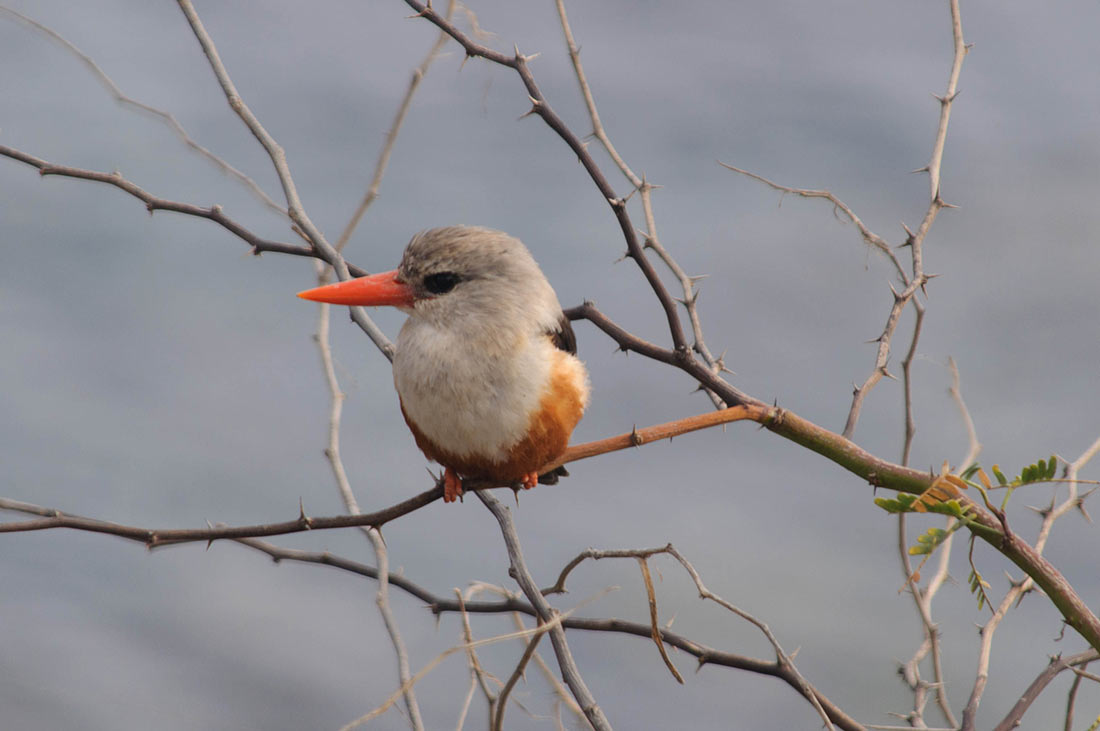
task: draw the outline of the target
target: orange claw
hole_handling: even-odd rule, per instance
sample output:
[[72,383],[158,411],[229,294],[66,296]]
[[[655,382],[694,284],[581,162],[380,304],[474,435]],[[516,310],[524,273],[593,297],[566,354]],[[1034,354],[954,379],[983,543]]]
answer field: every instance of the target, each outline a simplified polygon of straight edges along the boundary
[[444,501],[449,503],[458,500],[464,493],[461,479],[456,472],[449,467],[445,467],[444,476]]
[[522,478],[521,482],[524,489],[530,489],[534,487],[538,484],[539,474],[536,470],[526,474]]

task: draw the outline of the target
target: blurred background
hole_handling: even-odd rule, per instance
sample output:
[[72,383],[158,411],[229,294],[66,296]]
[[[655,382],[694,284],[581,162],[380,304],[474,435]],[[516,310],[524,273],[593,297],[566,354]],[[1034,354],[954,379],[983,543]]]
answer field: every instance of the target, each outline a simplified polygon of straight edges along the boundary
[[[722,160],[792,186],[830,189],[894,245],[927,208],[927,163],[953,51],[946,2],[570,3],[570,18],[606,129],[626,161],[652,183],[660,239],[690,274],[705,274],[699,307],[709,348],[726,356],[735,386],[839,432],[856,383],[868,376],[891,300],[891,269],[826,202],[785,197],[717,165]],[[293,296],[316,281],[311,261],[272,253],[254,258],[243,243],[209,221],[158,212],[107,185],[46,177],[9,158],[0,165],[0,496],[148,528],[258,523],[343,511],[324,457],[328,398],[314,344],[317,308]],[[1100,434],[1100,329],[1097,304],[1100,161],[1095,2],[1047,4],[964,3],[962,24],[969,44],[943,161],[943,197],[960,208],[942,212],[925,244],[929,309],[914,368],[917,432],[912,465],[929,469],[966,454],[966,430],[948,391],[952,355],[984,449],[980,460],[1011,472],[1052,452],[1072,461]],[[319,566],[281,565],[231,542],[148,551],[122,539],[67,530],[0,536],[0,699],[6,728],[302,729],[339,727],[380,704],[398,687],[392,650],[374,604],[375,583]],[[863,723],[893,723],[912,701],[895,671],[922,639],[896,554],[896,521],[873,505],[871,488],[831,463],[753,426],[733,425],[576,464],[560,486],[525,492],[514,510],[530,569],[543,586],[581,549],[677,545],[714,591],[767,622],[810,682]],[[618,323],[657,343],[669,342],[661,310],[625,249],[617,223],[575,157],[537,117],[517,120],[530,106],[517,75],[446,45],[415,97],[378,198],[345,251],[350,261],[372,271],[395,267],[407,239],[420,228],[464,222],[503,229],[526,241],[567,307],[589,298]],[[196,5],[244,99],[284,148],[310,217],[334,241],[363,195],[395,109],[437,31],[400,1]],[[286,223],[152,119],[119,106],[73,53],[0,12],[0,143],[60,164],[121,173],[156,196],[214,205],[261,236],[297,243]],[[195,139],[250,175],[275,198],[280,190],[266,155],[231,111],[180,11],[169,2],[12,0],[10,6],[48,25],[92,57],[129,96],[173,113]],[[687,679],[677,686],[650,642],[629,636],[569,634],[587,683],[617,728],[818,729],[816,713],[782,682],[672,656]],[[363,510],[383,508],[431,486],[426,463],[401,420],[387,362],[341,311],[333,311],[333,346],[344,391],[343,455]],[[442,595],[476,580],[510,584],[499,528],[478,501],[429,507],[384,527],[392,568]],[[574,439],[585,441],[708,410],[687,376],[616,348],[590,324],[577,324],[579,347],[592,375],[594,400]],[[581,135],[590,129],[552,2],[470,2],[490,47],[540,54],[530,66],[551,105]],[[1054,653],[1085,649],[1045,599],[1030,595],[1000,626],[978,727],[995,725]],[[655,558],[660,619],[700,643],[767,659],[771,650],[752,627],[700,599],[682,570]],[[958,546],[936,608],[952,705],[960,712],[974,680],[979,625],[989,618],[968,592],[965,546]],[[644,588],[634,562],[605,561],[578,569],[558,607],[648,622]],[[1058,523],[1046,554],[1094,608],[1100,607],[1100,531],[1073,513]],[[415,671],[462,638],[458,616],[433,617],[415,598],[390,591]],[[885,459],[900,459],[903,430],[901,383],[884,380],[868,397],[854,440]],[[416,686],[427,728],[453,728],[470,676],[458,653]],[[553,728],[553,693],[532,670],[507,715],[508,728]],[[276,543],[371,561],[365,538],[352,530],[277,538]],[[1064,673],[1025,717],[1024,728],[1060,728],[1069,676]],[[1033,541],[1050,487],[1017,492],[1009,511],[1014,528]],[[974,558],[998,598],[1018,571],[984,544]],[[505,678],[523,650],[517,642],[485,648],[484,663]],[[1086,683],[1078,710],[1084,728],[1100,710],[1100,693]],[[511,631],[509,617],[473,617],[478,637]],[[894,340],[893,373],[910,342],[908,311]],[[376,321],[394,338],[403,316],[377,311]],[[603,154],[596,155],[623,196],[631,190]],[[484,704],[476,698],[467,728],[485,727]],[[407,728],[397,709],[371,727]],[[910,541],[936,520],[912,519]]]

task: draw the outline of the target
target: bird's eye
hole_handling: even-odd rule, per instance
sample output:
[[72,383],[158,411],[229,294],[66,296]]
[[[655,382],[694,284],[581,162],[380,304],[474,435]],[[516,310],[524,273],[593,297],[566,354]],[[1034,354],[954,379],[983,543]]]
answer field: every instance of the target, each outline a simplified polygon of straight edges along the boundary
[[430,292],[434,294],[443,294],[452,290],[460,281],[460,277],[456,273],[444,271],[426,276],[423,281],[425,288]]

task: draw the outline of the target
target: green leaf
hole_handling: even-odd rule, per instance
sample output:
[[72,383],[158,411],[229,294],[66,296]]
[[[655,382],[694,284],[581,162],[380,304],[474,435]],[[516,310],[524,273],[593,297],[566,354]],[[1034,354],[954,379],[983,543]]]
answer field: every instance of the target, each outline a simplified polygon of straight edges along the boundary
[[946,530],[938,528],[929,528],[925,533],[917,536],[917,545],[911,546],[908,550],[909,555],[927,555],[933,553],[938,546],[942,544],[951,533]]
[[985,589],[990,588],[990,584],[984,580],[980,573],[978,573],[976,569],[972,568],[968,580],[971,593],[977,595],[978,601],[978,607],[980,611],[988,601],[988,597],[985,593]]
[[1007,485],[1008,482],[1004,474],[1000,470],[998,465],[993,465],[991,469],[994,475],[997,479],[1000,485],[1003,486]]
[[898,500],[882,498],[874,498],[874,504],[890,513],[895,513],[904,512],[904,509]]
[[968,480],[980,469],[980,465],[975,462],[968,467],[961,475],[962,480]]
[[911,512],[913,504],[920,498],[916,495],[902,493],[895,498],[875,498],[873,503],[890,513],[896,513]]
[[928,506],[928,511],[950,516],[959,519],[965,518],[967,511],[961,505],[957,499],[950,500]]
[[1057,459],[1053,454],[1048,461],[1048,467],[1045,475],[1045,479],[1050,479],[1054,478],[1057,470]]

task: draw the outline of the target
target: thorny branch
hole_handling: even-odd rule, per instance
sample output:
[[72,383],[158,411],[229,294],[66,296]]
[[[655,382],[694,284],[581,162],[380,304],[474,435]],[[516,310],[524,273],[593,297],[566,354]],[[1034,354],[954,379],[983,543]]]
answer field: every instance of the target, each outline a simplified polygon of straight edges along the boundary
[[[580,59],[580,52],[570,27],[563,0],[555,0],[568,51],[593,128],[592,134],[602,145],[624,176],[639,194],[646,226],[644,248],[653,250],[679,281],[684,295],[680,301],[686,309],[691,325],[694,342],[692,348],[704,361],[716,377],[726,369],[721,357],[714,357],[705,342],[697,306],[699,294],[695,283],[702,277],[690,277],[681,267],[659,240],[652,204],[652,192],[657,186],[636,175],[618,152],[604,129]],[[706,389],[707,394],[719,409],[726,405],[712,390]]]
[[[905,717],[915,726],[923,723],[923,712],[928,690],[933,690],[938,706],[949,725],[957,728],[959,724],[950,706],[943,669],[939,626],[932,620],[931,603],[948,577],[949,560],[955,536],[951,529],[955,522],[955,518],[947,518],[945,529],[949,531],[948,536],[939,548],[936,570],[922,590],[909,558],[909,543],[906,533],[906,515],[902,512],[898,517],[898,548],[904,577],[922,623],[924,638],[914,655],[901,668],[902,677],[914,693],[913,711]],[[956,404],[968,435],[968,450],[959,464],[965,467],[975,462],[981,449],[974,424],[962,395],[959,372],[953,358],[949,358],[948,365],[952,375],[951,395]],[[933,668],[933,682],[924,681],[920,673],[920,663],[930,654]],[[911,350],[906,362],[906,371],[913,355]]]
[[[469,598],[456,588],[454,592],[458,602],[463,631],[463,637],[467,645],[467,664],[471,673],[471,683],[470,690],[467,695],[457,728],[461,728],[474,690],[479,686],[488,704],[491,715],[497,699],[497,694],[493,692],[489,686],[490,680],[500,686],[500,681],[485,671],[482,666],[474,645],[473,633],[468,614],[465,609],[465,603]],[[518,629],[526,629],[524,626]]]
[[[339,384],[334,367],[329,337],[331,305],[319,302],[316,339],[326,383],[330,397],[328,444],[325,450],[340,494],[348,513],[355,515],[361,512],[351,487],[340,453],[340,430],[342,410],[345,396]],[[365,525],[361,529],[371,543],[378,569],[378,587],[376,602],[395,651],[398,668],[398,677],[404,690],[404,698],[410,727],[419,731],[425,727],[412,685],[408,654],[389,600],[388,567],[388,550],[379,530]],[[373,177],[366,195],[349,222],[335,248],[341,251],[354,229],[377,195],[388,160],[415,92],[434,59],[446,41],[448,37],[441,33],[416,71],[395,117],[378,158]],[[318,287],[328,283],[330,269],[315,259]],[[451,0],[447,12],[449,18],[452,14],[457,0]]]
[[1100,659],[1100,653],[1093,649],[1067,657],[1053,657],[1046,668],[1035,679],[1001,722],[992,731],[1009,731],[1020,727],[1021,720],[1025,712],[1038,697],[1049,683],[1061,672]]
[[94,60],[66,38],[51,28],[25,15],[0,4],[0,12],[9,15],[47,37],[78,58],[97,78],[119,104],[135,109],[159,119],[169,126],[184,144],[242,184],[270,209],[282,215],[287,215],[287,210],[278,204],[251,178],[205,147],[196,142],[173,115],[158,108],[132,98],[122,92],[115,82]]
[[[345,397],[337,379],[333,362],[329,338],[330,306],[321,302],[319,309],[316,341],[330,398],[328,441],[325,452],[342,499],[349,514],[356,515],[361,513],[340,455],[340,430],[342,410]],[[404,697],[410,725],[414,729],[422,731],[424,725],[413,687],[410,682],[411,675],[408,654],[388,598],[388,550],[379,530],[371,526],[360,526],[372,546],[378,568],[376,602],[395,652],[400,683],[405,688]],[[323,285],[328,279],[323,265],[318,262],[318,282]]]
[[[289,218],[309,241],[316,256],[332,266],[341,281],[351,278],[351,274],[340,253],[333,248],[310,219],[301,202],[283,149],[267,131],[242,99],[222,62],[212,39],[207,32],[189,0],[176,0],[191,27],[230,106],[268,154],[282,186],[287,204]],[[352,318],[388,359],[392,360],[394,347],[387,337],[367,315],[362,307],[351,307],[350,312]]]
[[[768,662],[718,650],[701,644],[663,628],[658,628],[662,642],[697,657],[699,665],[719,665],[772,676],[783,680],[801,694],[811,693],[812,702],[824,709],[830,721],[839,728],[851,730],[864,728],[800,676],[791,661],[770,631],[764,632],[776,653],[776,661]],[[445,613],[490,613],[516,612],[535,617],[539,616],[531,604],[501,590],[494,589],[505,597],[498,601],[472,601],[459,595],[456,599],[447,598],[415,583],[403,575],[390,573],[390,583],[424,602],[427,608],[437,615]],[[564,579],[586,559],[619,558],[644,558],[665,552],[673,557],[688,571],[702,598],[714,601],[730,611],[751,621],[763,630],[767,627],[708,590],[698,573],[686,558],[670,545],[648,549],[598,550],[588,549],[569,562],[563,569],[554,585],[540,590],[542,596],[565,592]],[[378,579],[378,569],[324,552],[312,552],[280,547],[267,542],[253,539],[243,539],[238,542],[271,556],[276,562],[287,560],[328,566],[373,579]],[[571,616],[563,619],[562,626],[568,629],[624,633],[648,639],[652,638],[652,625],[616,619],[593,619]]]
[[[430,6],[414,0],[404,0],[419,15],[445,31],[464,48],[468,57],[478,57],[514,70],[519,76],[526,89],[532,105],[529,114],[537,114],[573,151],[614,213],[627,244],[627,254],[641,270],[664,311],[672,341],[673,351],[681,364],[693,364],[695,369],[706,372],[713,379],[717,378],[706,365],[697,361],[687,343],[675,302],[646,255],[627,210],[626,198],[617,195],[581,139],[570,129],[551,107],[539,88],[528,66],[529,57],[522,55],[517,49],[511,57],[474,41]],[[729,404],[742,404],[750,402],[748,398],[726,382],[724,401]]]
[[915,297],[917,290],[923,290],[931,277],[925,273],[923,262],[923,245],[925,238],[940,210],[948,206],[941,197],[941,166],[952,103],[957,95],[958,80],[968,47],[964,42],[958,0],[950,0],[954,54],[945,95],[937,98],[942,109],[929,163],[919,170],[930,174],[930,200],[917,232],[906,229],[907,237],[903,245],[911,249],[911,271],[907,273],[895,255],[890,244],[867,227],[851,208],[829,191],[787,187],[773,182],[757,174],[723,163],[724,167],[757,180],[778,191],[810,198],[822,198],[828,200],[856,226],[865,242],[886,255],[895,267],[902,285],[901,293],[891,286],[894,300],[882,332],[875,340],[878,344],[874,367],[865,381],[854,389],[852,402],[842,436],[851,439],[854,433],[864,399],[883,377],[893,377],[887,369],[892,339],[902,311],[912,301],[916,314],[911,345],[905,361],[906,375],[906,432],[903,462],[907,462],[915,427],[912,416],[909,368],[920,336],[924,307]]
[[[980,630],[980,644],[976,678],[962,720],[961,731],[971,731],[975,728],[977,710],[988,680],[989,666],[991,660],[993,636],[1006,613],[1013,605],[1017,605],[1027,593],[1034,590],[1036,581],[1030,575],[1022,579],[1014,581],[990,619]],[[1078,493],[1078,471],[1100,452],[1100,437],[1075,460],[1066,466],[1065,473],[1069,487],[1069,493],[1063,502],[1056,503],[1057,495],[1052,496],[1050,506],[1040,510],[1042,521],[1034,550],[1041,554],[1055,522],[1071,510],[1084,510],[1082,497]],[[1018,709],[1021,715],[1029,705],[1030,701]],[[1094,651],[1098,649],[1092,642]],[[1027,693],[1022,700],[1027,698]]]
[[[225,214],[220,204],[206,207],[161,198],[145,190],[118,172],[106,173],[52,163],[7,146],[0,144],[0,155],[22,162],[37,169],[42,177],[53,176],[73,178],[108,184],[120,189],[143,202],[150,213],[160,210],[170,211],[211,220],[250,245],[254,254],[273,252],[306,257],[316,257],[315,252],[310,246],[274,241],[261,238]],[[366,274],[364,270],[352,267],[351,272],[358,275]]]
[[540,624],[547,628],[564,680],[595,731],[610,731],[611,725],[582,678],[566,642],[565,632],[560,625],[561,615],[548,604],[528,571],[509,508],[502,505],[485,490],[476,495],[495,517],[500,527],[511,564],[510,573],[534,608]]
[[[659,634],[655,614],[655,605],[646,560],[654,555],[665,553],[678,561],[692,579],[701,599],[712,601],[757,627],[765,636],[776,654],[776,664],[791,674],[789,682],[807,698],[819,713],[827,728],[832,728],[833,710],[826,712],[816,693],[795,667],[789,655],[784,652],[777,639],[765,623],[712,592],[707,588],[695,567],[670,543],[662,547],[643,549],[623,549],[601,550],[590,548],[583,551],[565,566],[553,586],[543,590],[544,594],[565,592],[565,581],[569,574],[586,559],[598,560],[610,558],[633,558],[642,563],[646,586],[651,604],[651,625],[655,640]],[[664,653],[662,647],[662,655],[677,679],[683,682]]]
[[[376,162],[371,181],[364,196],[336,242],[335,248],[338,252],[342,252],[360,221],[379,193],[380,186],[394,148],[399,131],[410,108],[412,99],[432,64],[450,37],[442,29],[421,63],[413,72],[408,87],[391,124],[385,135],[385,142]],[[452,17],[458,0],[449,0],[445,16],[449,21]]]
[[341,731],[350,731],[363,725],[385,713],[403,695],[447,658],[459,652],[467,652],[477,647],[518,638],[522,638],[556,629],[560,630],[560,623],[566,615],[560,614],[549,622],[529,630],[524,629],[519,631],[487,638],[475,641],[470,641],[448,649],[438,655],[392,694],[379,706],[341,727]]
[[[538,644],[545,633],[540,631],[534,634],[528,642],[519,662],[503,687],[496,701],[496,706],[490,731],[503,731],[503,720],[508,698],[519,679],[523,676],[527,665],[535,653]],[[540,619],[539,626],[542,624]]]

